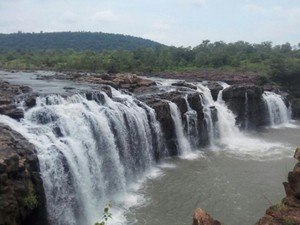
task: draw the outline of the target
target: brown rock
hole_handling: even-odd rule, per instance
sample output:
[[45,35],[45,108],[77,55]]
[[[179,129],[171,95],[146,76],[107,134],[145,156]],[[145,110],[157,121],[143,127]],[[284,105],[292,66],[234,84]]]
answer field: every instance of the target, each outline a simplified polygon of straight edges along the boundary
[[193,221],[192,225],[222,225],[219,221],[215,220],[206,212],[200,208],[197,208],[194,213],[193,220]]
[[294,158],[298,160],[299,162],[300,160],[300,147],[296,147],[298,148],[295,150]]
[[[3,225],[7,224],[11,225],[28,224],[47,224],[45,206],[45,199],[43,185],[39,173],[39,165],[38,160],[35,154],[35,147],[32,145],[18,133],[12,130],[8,127],[0,123],[0,224]],[[38,216],[44,217],[42,221],[37,220]],[[27,201],[28,198],[35,200],[37,202]]]
[[7,82],[0,81],[0,114],[6,115],[10,117],[15,119],[19,119],[23,117],[23,111],[16,106],[15,101],[23,95],[25,100],[27,96],[32,91],[29,87],[20,85],[14,85]]

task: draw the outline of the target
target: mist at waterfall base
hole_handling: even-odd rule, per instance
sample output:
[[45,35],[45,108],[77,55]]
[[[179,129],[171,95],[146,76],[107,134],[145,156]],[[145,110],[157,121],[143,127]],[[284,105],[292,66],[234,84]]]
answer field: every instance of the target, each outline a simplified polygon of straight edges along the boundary
[[[277,188],[285,176],[279,176],[280,172],[276,171],[275,164],[290,164],[287,160],[292,154],[292,150],[296,144],[297,138],[287,141],[291,137],[299,132],[298,126],[291,127],[288,109],[282,105],[283,101],[279,95],[268,93],[264,95],[270,114],[270,127],[282,127],[275,129],[271,128],[255,133],[242,133],[235,124],[235,116],[227,107],[223,100],[221,91],[216,102],[213,100],[209,89],[198,82],[199,97],[203,105],[203,111],[207,126],[210,145],[203,149],[193,149],[191,145],[196,137],[192,127],[185,128],[177,106],[173,103],[169,102],[172,119],[175,125],[176,140],[181,159],[168,159],[168,152],[165,147],[159,123],[156,119],[154,110],[131,96],[112,89],[113,98],[109,98],[105,93],[89,96],[76,94],[67,98],[55,95],[37,98],[37,106],[25,112],[25,117],[20,123],[0,114],[0,122],[6,124],[20,133],[36,146],[47,200],[47,208],[51,224],[58,225],[93,224],[101,219],[102,210],[109,201],[113,204],[112,212],[113,218],[108,224],[125,224],[172,225],[181,220],[189,225],[191,218],[191,214],[195,208],[201,206],[230,224],[241,224],[234,221],[234,207],[229,207],[229,202],[236,202],[237,206],[246,196],[252,199],[257,194],[255,188],[247,188],[247,182],[253,179],[257,186],[262,187],[264,182],[272,182],[271,187],[277,189],[267,197],[277,200],[279,193]],[[186,115],[187,121],[197,120],[194,112],[189,106]],[[238,206],[241,215],[259,216],[254,208],[250,213]],[[211,106],[216,107],[219,121],[214,123],[212,117]],[[271,166],[265,169],[265,173],[275,179],[266,181],[262,173],[266,164]],[[248,196],[236,191],[241,186],[245,186]],[[166,159],[156,165],[155,158]],[[280,136],[287,133],[292,133],[289,137]],[[260,208],[255,205],[248,202],[250,206]],[[154,201],[159,195],[159,202]],[[164,85],[173,81],[165,81]],[[162,183],[166,186],[161,190]],[[221,83],[225,89],[226,84]],[[250,177],[245,180],[245,175]]]

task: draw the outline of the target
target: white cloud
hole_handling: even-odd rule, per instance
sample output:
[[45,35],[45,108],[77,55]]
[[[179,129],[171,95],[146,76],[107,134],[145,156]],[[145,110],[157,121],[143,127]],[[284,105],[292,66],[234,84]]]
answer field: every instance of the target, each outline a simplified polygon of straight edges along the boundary
[[205,5],[206,4],[206,0],[177,0],[177,3],[181,6],[188,6],[201,7]]
[[73,24],[71,23],[76,23],[78,21],[78,17],[77,16],[74,12],[70,11],[65,11],[62,16],[62,21],[68,23]]
[[244,6],[244,10],[254,13],[263,13],[267,11],[261,6],[256,4],[255,4],[248,4]]
[[162,31],[169,30],[170,28],[170,24],[167,22],[163,20],[160,20],[158,21],[153,24],[153,28],[156,30],[160,30]]
[[111,22],[118,21],[119,19],[119,18],[118,14],[113,11],[114,10],[109,9],[108,10],[100,11],[96,12],[93,16],[93,19],[99,22]]
[[206,0],[193,0],[193,2],[192,2],[195,6],[202,7],[206,2]]

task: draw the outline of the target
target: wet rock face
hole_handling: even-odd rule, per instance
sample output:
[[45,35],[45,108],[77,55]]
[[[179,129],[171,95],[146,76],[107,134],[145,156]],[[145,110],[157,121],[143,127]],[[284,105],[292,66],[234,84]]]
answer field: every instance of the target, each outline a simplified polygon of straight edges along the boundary
[[210,81],[208,82],[207,82],[206,86],[210,89],[212,96],[215,102],[217,100],[218,94],[221,90],[223,90],[222,84],[221,86],[218,82]]
[[193,218],[193,222],[192,225],[223,225],[218,221],[213,219],[208,213],[203,210],[199,208],[195,210]]
[[47,224],[45,206],[45,197],[41,178],[39,174],[39,166],[38,159],[35,153],[34,147],[18,133],[5,126],[0,123],[0,225],[39,224]]
[[[180,112],[182,121],[186,133],[187,131],[187,119],[186,115],[189,107],[197,113],[197,120],[192,122],[188,127],[193,127],[193,136],[195,136],[194,140],[193,147],[202,147],[208,143],[208,136],[206,126],[206,122],[204,118],[203,109],[199,95],[200,93],[192,89],[179,86],[175,90],[171,91],[155,91],[152,87],[144,88],[140,89],[135,92],[137,98],[142,101],[155,110],[157,119],[160,123],[169,152],[170,156],[178,155],[179,151],[177,148],[177,138],[175,132],[175,126],[171,115],[169,103],[168,102],[170,101],[176,104]],[[144,92],[144,95],[140,94]]]
[[29,107],[33,107],[35,104],[35,97],[32,96],[32,91],[30,87],[19,85],[13,85],[7,82],[0,81],[0,114],[3,114],[15,119],[19,119],[23,117],[23,111],[16,106],[15,101],[19,98],[21,98],[25,100],[25,104]]
[[237,116],[236,120],[239,125],[244,128],[247,127],[253,128],[261,126],[267,125],[267,119],[265,115],[267,115],[267,109],[264,101],[262,96],[263,92],[263,88],[253,85],[233,85],[223,90],[223,99],[226,103],[231,111]]

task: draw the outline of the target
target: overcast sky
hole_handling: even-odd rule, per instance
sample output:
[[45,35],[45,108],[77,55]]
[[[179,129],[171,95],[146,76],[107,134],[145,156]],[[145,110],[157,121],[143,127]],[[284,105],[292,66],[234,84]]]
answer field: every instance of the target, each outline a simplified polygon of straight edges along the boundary
[[300,42],[300,0],[0,0],[0,33],[8,33],[20,31],[26,32],[55,31],[96,31],[127,34],[150,39],[169,45],[182,46],[195,46],[203,40],[234,42],[240,40],[259,43],[263,41],[271,41],[276,44],[288,42],[295,44]]

